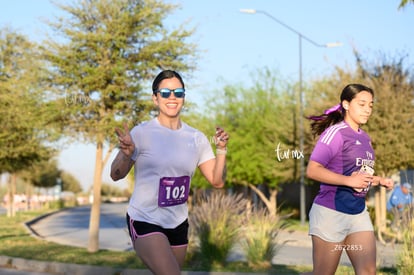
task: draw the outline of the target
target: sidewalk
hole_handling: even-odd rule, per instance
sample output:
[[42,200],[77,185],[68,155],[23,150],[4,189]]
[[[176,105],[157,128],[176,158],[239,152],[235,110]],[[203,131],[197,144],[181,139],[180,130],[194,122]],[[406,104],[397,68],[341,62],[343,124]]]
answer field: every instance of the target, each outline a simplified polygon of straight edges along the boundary
[[[35,261],[16,258],[8,258],[0,255],[0,274],[3,275],[73,275],[153,275],[150,271],[138,269],[128,269],[82,265]],[[182,271],[180,275],[269,275],[265,273],[248,273],[226,272],[212,272],[208,271],[204,272],[188,271]],[[11,268],[1,268],[6,262],[11,260],[12,262]]]
[[[36,237],[65,245],[87,247],[88,243],[88,233],[90,206],[67,209],[31,222],[27,225]],[[150,272],[143,270],[128,270],[112,268],[48,262],[30,261],[22,259],[0,256],[0,266],[10,266],[21,270],[29,268],[34,272],[47,272],[45,273],[16,273],[19,275],[40,275],[49,274],[92,275],[96,274],[103,275],[111,275],[118,274],[127,275],[131,274],[144,275],[150,275]],[[130,240],[126,229],[125,220],[125,214],[126,204],[102,204],[101,209],[100,232],[100,249],[105,249],[117,251],[132,251]],[[282,230],[277,237],[281,247],[271,263],[281,265],[312,265],[312,248],[311,239],[306,232]],[[385,246],[377,242],[377,258],[378,266],[385,267],[390,267],[395,266],[397,255],[400,247]],[[240,249],[235,248],[229,257],[229,261],[244,261],[244,256]],[[237,273],[191,272],[182,272],[183,275],[225,274],[229,275]],[[341,265],[351,265],[348,258],[344,252],[341,259]],[[3,274],[1,268],[0,274]]]

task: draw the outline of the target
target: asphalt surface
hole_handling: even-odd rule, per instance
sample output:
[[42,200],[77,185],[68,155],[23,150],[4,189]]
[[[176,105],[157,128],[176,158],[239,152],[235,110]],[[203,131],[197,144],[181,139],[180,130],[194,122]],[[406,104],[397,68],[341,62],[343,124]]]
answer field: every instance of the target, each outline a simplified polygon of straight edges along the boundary
[[[27,225],[35,237],[66,245],[84,247],[88,246],[88,234],[90,206],[84,206],[62,210],[35,220]],[[28,261],[24,259],[9,258],[4,256],[0,256],[0,267],[7,267],[0,270],[0,275],[38,275],[59,274],[82,275],[105,275],[120,274],[125,275],[129,274],[150,275],[150,272],[143,270],[118,270],[105,267],[87,266],[81,265]],[[99,248],[117,251],[131,251],[132,249],[126,226],[125,215],[127,204],[102,204],[101,209],[99,240]],[[312,252],[311,239],[306,232],[292,231],[285,230],[279,233],[277,238],[281,245],[277,254],[272,261],[274,264],[287,265],[312,265]],[[377,243],[377,262],[380,267],[390,267],[395,265],[400,246],[387,246]],[[235,248],[229,257],[228,261],[236,261],[243,260],[244,256],[240,249]],[[182,274],[196,275],[209,274],[235,274],[237,273],[191,272],[183,272]],[[351,265],[348,258],[344,252],[341,259],[341,265]]]

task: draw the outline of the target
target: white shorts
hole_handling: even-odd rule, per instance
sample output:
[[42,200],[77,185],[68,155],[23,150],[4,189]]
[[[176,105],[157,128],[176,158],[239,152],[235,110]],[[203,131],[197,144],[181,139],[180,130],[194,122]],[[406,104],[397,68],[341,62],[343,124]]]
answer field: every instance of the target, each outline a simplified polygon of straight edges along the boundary
[[373,226],[367,208],[359,214],[351,215],[353,214],[347,214],[313,203],[309,215],[309,235],[314,235],[326,241],[337,243],[342,242],[349,234],[357,232],[368,231],[374,231]]

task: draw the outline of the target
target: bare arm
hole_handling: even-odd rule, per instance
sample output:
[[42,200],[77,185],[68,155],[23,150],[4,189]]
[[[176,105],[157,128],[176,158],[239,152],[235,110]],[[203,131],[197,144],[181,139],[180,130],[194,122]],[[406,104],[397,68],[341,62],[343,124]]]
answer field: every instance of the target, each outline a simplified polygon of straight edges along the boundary
[[[135,163],[137,151],[130,135],[127,124],[124,124],[124,131],[117,129],[115,130],[119,140],[119,146],[120,150],[117,155],[113,161],[111,165],[111,171],[110,175],[113,180],[116,181],[123,178],[127,175],[134,164]],[[132,159],[134,156],[135,160]]]
[[216,159],[212,159],[205,162],[199,166],[200,170],[204,176],[211,185],[216,188],[220,188],[224,187],[224,175],[226,159],[226,156],[224,155],[217,154]]
[[216,137],[215,135],[217,149],[216,154],[216,158],[209,160],[205,162],[199,166],[200,170],[204,176],[213,187],[218,188],[222,188],[224,185],[224,177],[226,165],[226,147],[229,137],[227,133],[221,128],[217,128],[216,131]]
[[113,161],[111,165],[111,175],[110,173],[111,178],[115,181],[119,180],[123,178],[127,175],[134,164],[135,163],[131,158],[131,156],[128,156],[123,153],[124,152],[120,150]]
[[334,185],[341,185],[351,187],[357,189],[361,189],[365,188],[369,186],[369,182],[373,182],[374,178],[373,176],[366,174],[353,173],[351,176],[346,176],[331,171],[319,163],[314,161],[310,160],[306,170],[307,177],[308,177],[314,180]]

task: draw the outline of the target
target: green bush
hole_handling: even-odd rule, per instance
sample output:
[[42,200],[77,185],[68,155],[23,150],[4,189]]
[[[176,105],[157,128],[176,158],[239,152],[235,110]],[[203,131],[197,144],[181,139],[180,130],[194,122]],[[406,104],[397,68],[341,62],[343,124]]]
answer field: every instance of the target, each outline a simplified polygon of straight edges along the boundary
[[247,202],[241,195],[226,195],[222,190],[214,190],[211,194],[205,195],[203,199],[193,207],[189,217],[190,227],[190,242],[195,246],[189,247],[189,252],[193,254],[193,261],[197,262],[202,266],[206,267],[221,266],[225,265],[228,254],[238,240],[239,231],[243,223]]
[[410,209],[410,214],[406,226],[403,230],[402,251],[399,255],[397,265],[398,274],[404,275],[405,274],[414,274],[414,260],[413,262],[414,256],[414,228],[413,209]]
[[271,265],[272,258],[277,254],[278,247],[277,240],[277,235],[284,225],[279,216],[271,216],[265,209],[253,211],[246,221],[246,224],[243,226],[242,245],[249,266],[253,268],[269,268]]

